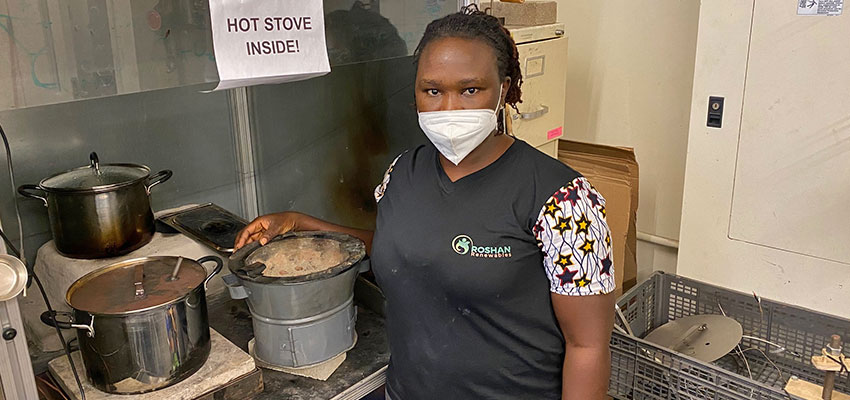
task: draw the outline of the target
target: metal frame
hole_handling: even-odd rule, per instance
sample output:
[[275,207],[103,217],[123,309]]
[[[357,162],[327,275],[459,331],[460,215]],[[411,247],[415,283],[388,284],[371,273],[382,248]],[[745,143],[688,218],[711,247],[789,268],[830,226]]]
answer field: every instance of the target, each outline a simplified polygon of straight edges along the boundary
[[7,329],[13,329],[17,332],[11,340],[2,339],[2,345],[0,345],[0,378],[2,378],[2,392],[0,396],[8,400],[26,400],[39,398],[35,383],[33,370],[29,354],[17,297],[10,300],[0,303],[0,329],[5,333]]
[[240,209],[240,215],[251,221],[259,215],[259,201],[255,170],[251,122],[250,103],[248,92],[249,88],[242,87],[228,90],[227,94],[230,105],[233,136],[237,162],[238,190]]

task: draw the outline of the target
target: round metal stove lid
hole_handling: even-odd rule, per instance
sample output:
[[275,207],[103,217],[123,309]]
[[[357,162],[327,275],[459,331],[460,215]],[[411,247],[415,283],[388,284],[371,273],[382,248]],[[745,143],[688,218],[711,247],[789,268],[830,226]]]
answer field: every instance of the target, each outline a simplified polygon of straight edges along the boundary
[[4,254],[0,256],[0,301],[6,301],[15,297],[23,291],[25,287],[27,279],[27,271],[25,266],[22,261],[12,256]]
[[[91,313],[117,315],[143,311],[171,303],[182,298],[203,283],[207,276],[206,271],[203,266],[191,259],[173,256],[152,256],[123,261],[86,274],[71,285],[66,293],[66,301],[73,308]],[[170,279],[177,264],[182,259],[175,280]]]
[[739,344],[743,333],[742,326],[736,320],[720,315],[695,315],[677,319],[660,326],[648,334],[644,339],[650,342],[706,362],[712,362],[722,357],[731,351]]
[[350,235],[334,232],[313,231],[309,232],[291,232],[277,237],[262,247],[256,241],[234,252],[228,264],[232,272],[240,278],[261,283],[284,282],[303,282],[326,278],[342,272],[362,260],[365,255],[365,244],[360,240]]

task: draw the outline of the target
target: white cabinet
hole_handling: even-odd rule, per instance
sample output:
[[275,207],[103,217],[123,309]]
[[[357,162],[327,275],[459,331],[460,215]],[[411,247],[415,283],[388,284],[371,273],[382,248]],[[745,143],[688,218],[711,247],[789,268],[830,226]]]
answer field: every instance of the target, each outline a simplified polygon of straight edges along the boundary
[[512,122],[512,131],[514,135],[552,156],[556,158],[556,145],[550,144],[563,135],[566,88],[566,66],[568,38],[564,37],[564,24],[552,24],[532,27],[508,27],[517,43],[520,65],[523,77],[522,98],[523,102],[518,105],[519,113],[508,107]]
[[[846,38],[850,36],[850,16],[800,16],[793,2],[717,0],[702,3],[692,104],[678,270],[683,275],[832,314],[850,317],[850,207],[846,207],[850,189],[850,51]],[[724,111],[721,128],[706,127],[710,96],[724,97]]]
[[557,158],[558,148],[558,140],[556,139],[547,142],[539,146],[536,146],[537,149],[546,154],[554,158]]

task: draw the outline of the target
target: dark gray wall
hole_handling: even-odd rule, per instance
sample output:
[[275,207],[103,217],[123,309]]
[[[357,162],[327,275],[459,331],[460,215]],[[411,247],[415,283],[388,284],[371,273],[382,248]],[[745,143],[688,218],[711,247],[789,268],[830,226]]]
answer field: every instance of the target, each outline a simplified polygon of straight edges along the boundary
[[380,181],[389,163],[401,152],[426,140],[418,126],[413,99],[414,66],[411,56],[366,63],[334,67],[329,75],[307,81],[271,86],[259,86],[251,89],[255,159],[256,163],[260,213],[296,210],[340,223],[363,228],[373,228],[375,206],[373,191]]
[[[417,126],[412,87],[415,72],[411,56],[394,59],[334,67],[329,75],[306,81],[250,88],[254,150],[260,213],[297,210],[341,223],[366,228],[373,227],[375,206],[372,193],[392,159],[404,150],[426,141]],[[128,162],[148,165],[153,170],[172,169],[175,177],[153,190],[152,201],[155,210],[193,202],[212,202],[239,213],[236,164],[229,102],[225,93],[198,93],[199,87],[185,87],[1,112],[0,120],[10,139],[18,184],[35,183],[49,174],[88,164],[88,152],[97,151],[102,162]],[[38,247],[50,238],[46,209],[37,200],[20,199],[28,256],[32,259]],[[7,174],[0,171],[0,217],[5,231],[17,238],[11,194]]]

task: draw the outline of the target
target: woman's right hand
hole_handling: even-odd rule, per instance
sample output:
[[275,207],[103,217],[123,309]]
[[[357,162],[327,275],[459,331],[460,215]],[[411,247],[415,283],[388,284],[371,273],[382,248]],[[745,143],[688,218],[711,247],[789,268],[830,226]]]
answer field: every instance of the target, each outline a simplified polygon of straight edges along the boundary
[[238,249],[252,242],[257,241],[262,245],[267,244],[270,240],[279,235],[291,231],[297,230],[298,222],[302,215],[294,212],[279,213],[264,215],[255,219],[242,230],[238,233],[235,243],[235,249]]

